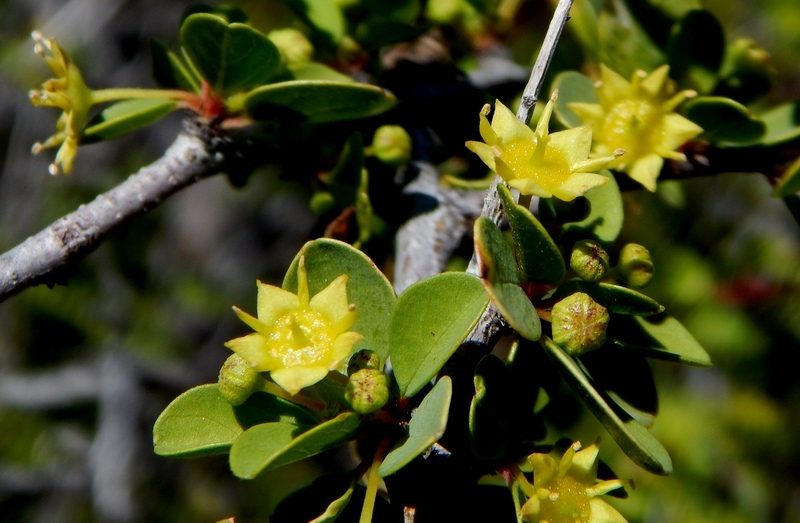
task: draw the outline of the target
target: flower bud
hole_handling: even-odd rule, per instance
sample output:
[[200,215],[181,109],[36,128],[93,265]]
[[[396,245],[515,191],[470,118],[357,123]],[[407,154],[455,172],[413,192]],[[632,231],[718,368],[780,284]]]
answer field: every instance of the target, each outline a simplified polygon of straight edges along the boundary
[[463,10],[463,0],[429,0],[426,6],[425,15],[427,19],[433,22],[441,24],[451,24],[457,21],[461,15]]
[[329,192],[325,191],[321,191],[315,193],[312,197],[309,204],[310,208],[316,215],[320,216],[330,211],[335,206],[335,197]]
[[232,354],[227,359],[219,371],[218,386],[221,394],[231,405],[236,406],[245,402],[250,396],[254,392],[259,389],[262,383],[263,379],[258,371],[247,361],[236,354]]
[[267,36],[278,48],[283,56],[287,66],[293,66],[302,65],[310,61],[314,52],[313,46],[306,36],[301,32],[295,29],[288,28],[270,31]]
[[351,375],[345,389],[345,399],[351,406],[355,412],[364,415],[371,413],[383,407],[387,402],[389,398],[389,387],[387,378],[380,370],[364,368]]
[[348,377],[360,370],[365,369],[374,369],[381,370],[381,363],[380,356],[372,350],[366,349],[362,349],[351,356],[348,364],[347,371]]
[[552,309],[552,329],[553,341],[572,356],[578,356],[592,350],[599,348],[605,340],[609,315],[607,309],[595,301],[585,293],[577,292],[558,302]]
[[594,241],[590,240],[581,240],[574,245],[570,259],[570,267],[580,278],[586,281],[593,282],[598,281],[603,278],[609,266],[609,257],[601,245]]
[[654,266],[649,251],[643,246],[638,244],[630,243],[624,246],[620,253],[618,269],[623,280],[632,288],[643,288],[650,284],[654,274]]
[[373,137],[372,148],[374,156],[384,163],[391,166],[398,166],[408,162],[411,157],[412,146],[410,137],[406,130],[400,126],[392,125],[385,125],[378,128]]

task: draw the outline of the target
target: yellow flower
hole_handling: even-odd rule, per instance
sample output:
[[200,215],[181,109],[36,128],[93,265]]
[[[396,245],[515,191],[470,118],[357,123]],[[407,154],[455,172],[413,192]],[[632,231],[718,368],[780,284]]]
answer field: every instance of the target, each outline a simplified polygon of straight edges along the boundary
[[668,77],[669,66],[665,65],[648,74],[643,71],[637,71],[629,82],[601,63],[601,81],[595,85],[600,104],[571,103],[567,106],[585,123],[594,124],[595,153],[606,154],[619,148],[626,150],[624,157],[617,159],[610,167],[624,172],[651,191],[655,190],[657,179],[663,165],[664,158],[680,161],[686,161],[685,155],[676,151],[678,147],[702,132],[702,128],[675,112],[675,108],[689,97],[696,96],[696,92],[687,90],[674,94],[675,87]]
[[348,331],[356,321],[356,306],[348,303],[346,291],[347,274],[340,275],[323,290],[310,299],[304,258],[300,257],[298,268],[298,291],[296,295],[283,289],[258,282],[257,319],[234,307],[234,311],[241,320],[257,332],[229,341],[225,345],[251,364],[259,372],[269,371],[272,380],[292,395],[320,381],[332,370],[339,368],[356,343],[362,339],[362,334]]
[[37,30],[31,35],[35,42],[34,51],[43,58],[56,77],[46,81],[40,90],[34,90],[29,93],[30,100],[33,105],[59,107],[63,112],[57,123],[57,132],[42,143],[35,143],[32,150],[35,155],[46,148],[60,146],[54,162],[49,166],[49,172],[54,175],[60,172],[70,173],[87,116],[92,104],[92,92],[85,84],[79,70],[64,51],[60,48],[54,39],[44,38]]
[[575,442],[565,452],[559,460],[549,454],[536,453],[529,456],[528,460],[533,469],[533,494],[521,509],[521,515],[524,521],[536,523],[627,523],[625,519],[619,512],[597,496],[629,484],[629,482],[617,479],[602,481],[596,479],[599,441],[581,451],[579,442]]
[[554,196],[566,202],[584,194],[590,189],[607,183],[607,178],[593,172],[606,166],[616,158],[622,151],[600,158],[588,158],[591,149],[592,131],[589,126],[549,134],[548,126],[558,92],[554,92],[539,120],[535,131],[517,119],[511,111],[500,102],[496,102],[494,115],[490,126],[487,117],[491,107],[486,104],[480,114],[480,132],[485,143],[470,140],[465,145],[480,157],[485,164],[499,175],[512,187],[524,194],[546,197]]

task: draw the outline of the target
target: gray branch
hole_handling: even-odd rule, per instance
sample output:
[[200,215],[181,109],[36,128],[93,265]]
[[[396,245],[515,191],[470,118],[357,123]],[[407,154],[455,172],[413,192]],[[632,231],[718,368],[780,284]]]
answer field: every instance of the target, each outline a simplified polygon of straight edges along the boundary
[[220,172],[226,157],[218,150],[221,139],[200,136],[207,129],[198,124],[189,124],[160,159],[143,168],[116,187],[96,197],[92,202],[80,206],[76,211],[59,219],[46,228],[0,256],[0,302],[28,287],[43,283],[53,283],[53,272],[83,258],[92,251],[117,228],[160,204],[163,200],[183,188],[203,178]]

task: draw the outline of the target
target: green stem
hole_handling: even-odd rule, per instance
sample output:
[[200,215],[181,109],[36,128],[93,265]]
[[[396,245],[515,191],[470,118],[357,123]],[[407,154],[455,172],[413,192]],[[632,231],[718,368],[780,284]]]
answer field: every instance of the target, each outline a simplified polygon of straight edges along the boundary
[[299,394],[295,395],[291,395],[278,385],[270,381],[265,380],[261,390],[263,391],[291,402],[308,407],[314,410],[321,412],[325,410],[326,406],[322,403],[313,400],[305,396]]
[[380,466],[384,458],[389,442],[385,437],[379,444],[376,450],[369,472],[367,483],[367,488],[359,522],[360,523],[371,523],[378,486],[380,479],[378,472]]
[[160,99],[165,98],[179,100],[189,100],[197,97],[197,95],[188,91],[178,90],[154,89],[128,88],[108,88],[110,89],[93,90],[91,98],[93,104],[103,103],[113,101],[129,99]]

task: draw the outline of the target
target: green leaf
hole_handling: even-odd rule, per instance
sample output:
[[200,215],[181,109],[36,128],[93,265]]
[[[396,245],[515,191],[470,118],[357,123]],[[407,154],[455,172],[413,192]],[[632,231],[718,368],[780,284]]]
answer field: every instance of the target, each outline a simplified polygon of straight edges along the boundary
[[411,398],[430,381],[471,331],[478,321],[489,301],[479,278],[465,273],[451,272],[441,274],[421,281],[407,288],[397,301],[389,326],[390,355],[396,380],[402,396]]
[[684,106],[683,112],[686,117],[703,128],[702,138],[715,142],[751,142],[757,140],[765,134],[766,128],[764,122],[750,114],[746,107],[731,99],[722,97],[698,97],[688,101]]
[[157,121],[178,108],[175,100],[165,99],[140,99],[138,100],[127,100],[113,104],[105,109],[89,122],[88,127],[84,130],[81,144],[87,144],[117,137],[134,131]]
[[623,2],[618,0],[611,2],[606,2],[605,7],[598,16],[598,26],[599,56],[600,62],[605,64],[625,78],[630,78],[638,68],[649,72],[654,70],[665,62],[665,57]]
[[559,249],[544,227],[530,211],[523,206],[517,205],[509,189],[503,185],[498,185],[498,192],[502,200],[504,209],[511,229],[517,259],[524,281],[535,281],[545,283],[558,283],[564,276],[566,271],[565,262]]
[[230,468],[237,477],[244,479],[252,479],[260,473],[315,455],[350,440],[356,434],[362,419],[357,413],[347,412],[308,430],[303,427],[281,422],[260,424],[249,429],[236,438],[230,450]]
[[153,38],[150,43],[150,48],[153,61],[153,74],[154,78],[159,85],[165,88],[175,88],[198,93],[200,92],[200,81],[176,54],[168,50],[165,44]]
[[693,10],[688,12],[680,22],[673,28],[668,45],[668,62],[670,66],[670,75],[682,85],[689,85],[703,94],[713,90],[717,82],[717,75],[725,55],[725,40],[723,28],[713,14],[704,10]]
[[474,230],[475,249],[478,254],[481,265],[483,277],[491,283],[520,283],[519,273],[513,251],[500,229],[491,219],[481,216],[475,221]]
[[379,114],[393,107],[396,103],[396,98],[389,92],[377,86],[347,82],[341,82],[321,80],[297,80],[262,86],[250,92],[244,102],[248,113],[254,120],[267,120],[275,116],[275,112],[287,109],[304,117],[310,123],[316,124],[369,117]]
[[591,211],[588,217],[582,221],[566,224],[563,228],[564,234],[575,235],[576,239],[585,238],[590,238],[606,244],[613,242],[618,236],[622,228],[624,217],[624,211],[621,193],[615,179],[608,170],[604,170],[599,173],[609,178],[609,184],[591,189],[585,196],[591,204]]
[[784,143],[795,140],[800,137],[800,102],[793,102],[778,106],[758,115],[767,127],[767,133],[756,143],[770,146]]
[[487,293],[502,316],[519,335],[531,341],[537,341],[541,336],[541,323],[537,312],[530,299],[519,285],[514,283],[501,283],[493,284],[485,280],[482,280]]
[[481,359],[476,366],[474,380],[475,394],[471,402],[469,414],[469,423],[470,443],[473,454],[479,459],[484,460],[498,459],[504,456],[509,448],[517,415],[512,388],[513,384],[509,370],[502,361],[491,353]]
[[672,460],[663,445],[640,424],[627,414],[619,411],[607,401],[607,396],[598,391],[573,359],[549,339],[545,338],[544,348],[556,365],[565,381],[577,394],[631,460],[641,467],[655,474],[666,475],[672,473]]
[[239,22],[244,24],[248,23],[248,16],[243,10],[237,7],[227,5],[213,6],[206,4],[197,4],[188,7],[183,13],[181,19],[182,24],[190,15],[201,13],[206,13],[219,16],[224,19],[229,23]]
[[196,387],[185,392],[172,401],[157,419],[153,429],[154,449],[155,453],[162,456],[183,457],[226,453],[235,439],[246,429],[256,424],[271,421],[279,421],[293,425],[312,423],[317,423],[317,419],[305,409],[266,393],[254,393],[244,404],[233,408],[221,395],[216,384],[209,384]]
[[429,448],[441,438],[445,431],[447,424],[450,403],[452,395],[452,382],[448,376],[443,376],[426,396],[413,414],[408,426],[408,436],[396,444],[383,461],[378,472],[381,477],[385,477],[398,471]]
[[582,103],[599,104],[599,100],[594,87],[594,81],[588,77],[576,71],[566,71],[558,74],[553,81],[552,90],[558,89],[558,98],[555,103],[554,108],[555,115],[559,122],[570,128],[580,126],[582,123],[580,119],[568,106],[568,104],[578,102]]
[[332,0],[282,0],[292,10],[294,14],[314,31],[314,39],[319,41],[323,46],[336,47],[345,35],[345,19],[339,6]]
[[200,74],[209,84],[214,92],[224,96],[240,91],[245,91],[266,83],[281,64],[281,56],[279,50],[267,37],[248,25],[237,23],[228,24],[221,17],[211,14],[202,13],[189,16],[181,26],[180,35],[181,45]]
[[779,180],[777,185],[774,190],[773,196],[778,197],[784,197],[792,195],[800,191],[800,157],[798,157],[786,170]]
[[395,295],[392,285],[369,258],[361,252],[346,243],[329,239],[320,239],[306,243],[289,267],[283,283],[283,288],[292,292],[297,292],[297,268],[300,256],[304,256],[307,272],[310,296],[314,296],[326,287],[336,278],[342,274],[348,274],[347,291],[348,299],[357,307],[357,319],[351,330],[362,334],[364,338],[354,346],[353,353],[365,347],[375,352],[385,361],[389,351],[389,334],[385,326],[389,323],[395,301]]
[[663,313],[658,315],[648,317],[632,316],[613,316],[610,321],[607,333],[609,338],[616,341],[618,345],[629,350],[638,352],[648,357],[694,366],[707,367],[713,365],[709,355],[683,325],[677,320]]
[[576,292],[583,292],[611,312],[619,314],[647,316],[663,312],[665,308],[654,300],[643,294],[628,288],[612,284],[588,282],[577,280],[572,280],[560,286],[553,295],[553,299],[560,300]]
[[341,83],[356,83],[350,77],[323,64],[315,62],[310,62],[288,67],[292,80],[320,80],[333,81]]

